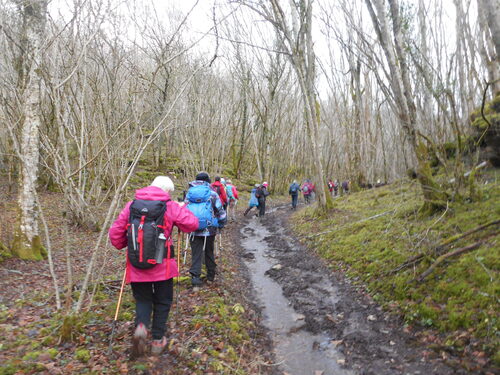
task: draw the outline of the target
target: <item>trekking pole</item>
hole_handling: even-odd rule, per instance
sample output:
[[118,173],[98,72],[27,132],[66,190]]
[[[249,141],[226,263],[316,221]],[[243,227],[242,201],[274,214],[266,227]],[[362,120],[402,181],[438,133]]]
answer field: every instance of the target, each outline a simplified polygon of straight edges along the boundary
[[110,341],[108,351],[109,355],[112,351],[112,347],[114,335],[115,328],[118,316],[121,303],[122,299],[123,292],[126,280],[126,278],[127,268],[126,267],[123,275],[123,279],[121,285],[118,301],[112,325],[112,329],[110,337]]
[[187,253],[189,241],[189,234],[186,233],[185,242],[185,244],[183,256],[183,263],[185,266],[186,262]]
[[178,269],[177,284],[176,303],[176,314],[178,317],[178,301],[180,290],[180,255],[181,247],[182,235],[180,229],[178,229],[177,248],[177,257]]

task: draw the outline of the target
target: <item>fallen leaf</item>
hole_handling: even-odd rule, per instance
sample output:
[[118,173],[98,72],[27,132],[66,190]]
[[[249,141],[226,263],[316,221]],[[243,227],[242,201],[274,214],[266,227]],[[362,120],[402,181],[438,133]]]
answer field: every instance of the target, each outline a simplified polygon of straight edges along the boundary
[[368,315],[367,320],[372,321],[376,321],[377,319],[375,315]]

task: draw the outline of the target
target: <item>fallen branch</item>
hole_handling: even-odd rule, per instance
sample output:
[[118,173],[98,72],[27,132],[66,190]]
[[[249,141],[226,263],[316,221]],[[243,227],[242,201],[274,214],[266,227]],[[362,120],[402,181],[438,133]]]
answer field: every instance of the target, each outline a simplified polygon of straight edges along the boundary
[[[466,173],[462,176],[467,177],[474,171],[484,168],[488,166],[488,162],[486,161],[484,161],[482,162],[471,170],[466,172]],[[450,183],[454,183],[456,179],[454,178],[453,178],[448,181]]]
[[[450,237],[437,246],[434,250],[434,254],[440,254],[444,249],[446,247],[453,243],[470,235],[485,229],[491,226],[500,224],[500,220],[494,220],[494,221],[481,225],[462,234]],[[388,274],[393,274],[401,270],[417,264],[424,259],[427,254],[420,254],[413,256],[400,265],[388,272]]]
[[437,246],[436,251],[442,250],[442,248],[451,244],[470,235],[487,228],[491,226],[500,224],[500,220],[495,220],[488,223],[481,225],[462,234],[455,236],[453,236],[444,241],[439,245]]
[[[418,277],[414,280],[421,282],[430,274],[435,270],[438,265],[448,258],[468,252],[477,249],[487,242],[486,240],[482,240],[468,246],[457,249],[440,256],[436,260],[429,268]],[[498,232],[494,234],[495,236]]]
[[330,233],[335,231],[340,230],[346,227],[353,225],[376,218],[387,215],[387,214],[395,212],[395,210],[391,210],[366,218],[365,218],[361,220],[341,226],[331,230],[322,232],[307,236],[304,238],[310,238],[318,236],[323,234]]
[[[2,270],[6,271],[7,272],[15,273],[21,275],[26,275],[26,273],[18,270],[15,270],[3,268]],[[34,274],[46,277],[52,277],[48,274],[35,271],[29,271],[30,274]]]

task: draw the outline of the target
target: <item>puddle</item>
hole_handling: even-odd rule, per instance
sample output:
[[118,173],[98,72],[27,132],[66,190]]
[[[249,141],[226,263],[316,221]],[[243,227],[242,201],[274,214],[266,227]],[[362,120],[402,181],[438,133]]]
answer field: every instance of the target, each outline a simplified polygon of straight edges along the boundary
[[[344,358],[340,352],[335,349],[335,339],[325,334],[313,334],[301,328],[304,326],[304,316],[296,312],[291,305],[290,301],[284,296],[281,286],[265,273],[278,262],[273,259],[272,250],[265,238],[273,234],[262,225],[258,219],[252,218],[241,230],[242,237],[241,244],[248,254],[252,253],[253,257],[245,257],[245,262],[249,270],[251,281],[256,293],[258,304],[262,307],[264,325],[270,330],[275,350],[276,364],[282,371],[292,375],[339,375],[354,374],[353,371],[342,368],[338,361],[343,362]],[[334,286],[320,285],[330,293],[330,303],[335,303],[337,299]],[[287,238],[283,236],[282,240],[288,242]],[[282,236],[278,233],[273,235]]]

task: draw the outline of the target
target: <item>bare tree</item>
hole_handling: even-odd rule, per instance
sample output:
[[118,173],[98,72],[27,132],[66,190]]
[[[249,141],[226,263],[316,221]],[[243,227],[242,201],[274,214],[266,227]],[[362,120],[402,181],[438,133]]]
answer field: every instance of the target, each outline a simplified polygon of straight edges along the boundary
[[46,22],[47,0],[29,0],[18,3],[22,16],[22,33],[20,49],[19,86],[22,105],[19,122],[21,123],[21,137],[20,141],[21,159],[18,200],[19,214],[11,247],[13,253],[23,259],[41,259],[45,252],[40,240],[37,219],[38,215],[36,201],[36,183],[38,176],[39,150],[39,132],[41,124],[41,116],[40,109],[42,97],[42,81],[40,73],[43,50],[44,35]]

